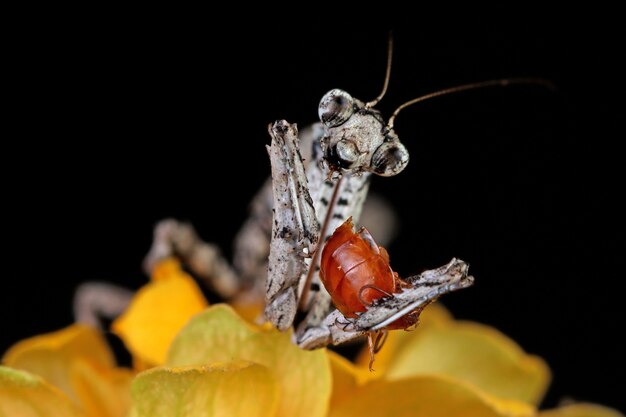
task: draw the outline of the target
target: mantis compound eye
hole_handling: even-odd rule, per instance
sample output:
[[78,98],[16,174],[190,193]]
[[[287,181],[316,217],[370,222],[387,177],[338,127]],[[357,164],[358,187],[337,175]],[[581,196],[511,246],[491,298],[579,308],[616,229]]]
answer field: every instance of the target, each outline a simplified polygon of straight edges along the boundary
[[353,142],[345,140],[340,140],[335,147],[334,157],[335,156],[331,162],[340,167],[346,169],[350,168],[353,163],[357,161],[359,154],[358,150]]
[[318,108],[318,112],[320,119],[326,127],[336,127],[346,122],[352,115],[354,111],[354,99],[346,92],[339,89],[333,89],[326,93],[321,100]]
[[404,145],[397,140],[394,140],[383,143],[378,148],[373,154],[371,165],[375,174],[386,177],[395,175],[402,171],[406,166],[409,160],[409,155],[407,150]]

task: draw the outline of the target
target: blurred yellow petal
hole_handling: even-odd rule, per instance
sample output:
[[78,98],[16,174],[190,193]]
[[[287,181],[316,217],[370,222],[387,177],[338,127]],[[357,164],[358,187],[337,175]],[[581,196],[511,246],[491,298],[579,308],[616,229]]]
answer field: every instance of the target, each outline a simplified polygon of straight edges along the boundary
[[58,388],[89,417],[124,417],[130,407],[129,389],[132,376],[129,370],[115,368],[114,356],[101,333],[90,327],[76,324],[55,332],[38,336],[19,342],[8,351],[3,359],[5,364],[18,369],[22,369],[37,375]]
[[153,281],[141,288],[136,294],[126,312],[112,324],[112,331],[122,339],[129,350],[136,357],[139,362],[149,366],[161,364],[165,362],[168,347],[180,329],[188,322],[191,317],[204,310],[208,305],[201,291],[193,279],[181,270],[179,264],[172,260],[164,260],[157,265],[153,274]]
[[217,364],[197,367],[175,368],[159,367],[140,373],[133,382],[132,389],[134,407],[131,417],[170,417],[174,416],[187,417],[234,417],[238,416],[253,417],[271,417],[276,415],[279,397],[278,385],[270,370],[266,367],[248,362],[235,362],[237,363]]
[[[415,333],[429,326],[438,326],[445,325],[454,321],[453,317],[449,311],[439,302],[434,302],[427,306],[420,315],[419,325],[416,330],[410,331],[406,331],[398,330],[389,332],[389,334],[382,350],[376,354],[373,366],[374,371],[369,374],[374,379],[384,376],[386,371],[389,367],[396,359],[397,352],[402,349],[405,342],[411,340]],[[369,370],[369,362],[370,360],[369,351],[366,347],[359,354],[356,361],[360,368]]]
[[21,371],[2,366],[0,366],[0,416],[15,417],[39,417],[43,416],[66,417],[84,417],[66,396],[59,390],[43,381],[40,377]]
[[547,410],[539,413],[537,417],[623,417],[625,415],[616,410],[599,405],[587,403],[581,403],[561,407],[551,410]]
[[468,384],[468,386],[474,388],[476,393],[480,395],[482,399],[500,414],[509,417],[536,417],[536,408],[529,403],[508,399],[502,399],[485,393],[481,391],[474,386]]
[[259,319],[263,317],[263,312],[265,303],[264,300],[259,300],[238,298],[233,300],[229,301],[229,303],[238,314],[242,318],[251,323],[256,323]]
[[21,341],[12,346],[5,354],[2,361],[13,366],[17,363],[26,359],[31,352],[42,349],[60,352],[73,357],[81,357],[103,366],[114,366],[114,357],[101,333],[91,327],[79,324],[74,324],[63,329],[49,333],[32,337]]
[[420,325],[441,325],[453,322],[454,318],[452,314],[446,309],[444,305],[440,302],[435,301],[429,304],[423,311],[420,315]]
[[77,361],[74,365],[72,370],[71,377],[74,389],[80,400],[80,404],[88,416],[93,417],[122,417],[126,416],[131,404],[130,391],[130,387],[133,374],[127,369],[101,368],[85,361]]
[[153,363],[150,363],[146,362],[141,358],[136,355],[132,357],[132,367],[135,372],[140,372],[151,368],[155,366]]
[[374,365],[375,370],[381,368],[379,361],[384,363],[383,351],[390,359],[384,377],[393,380],[416,375],[433,374],[441,374],[451,376],[472,384],[492,395],[499,398],[538,404],[544,395],[550,379],[550,370],[541,358],[527,354],[513,341],[493,328],[476,323],[451,321],[446,323],[440,322],[435,325],[422,325],[412,332],[395,331],[390,333],[387,344],[383,348]]
[[175,258],[166,258],[161,260],[156,264],[151,272],[151,281],[159,281],[180,278],[185,278],[189,275],[183,271],[179,260]]
[[330,361],[332,376],[332,394],[330,402],[331,409],[344,398],[350,395],[360,386],[372,379],[368,370],[356,366],[344,357],[332,351],[327,351]]
[[21,369],[40,376],[48,382],[60,389],[71,399],[77,404],[79,400],[71,380],[71,370],[75,362],[82,360],[103,368],[112,368],[114,364],[114,358],[103,336],[96,330],[87,326],[75,324],[61,330],[46,334],[33,337],[19,342],[9,349],[3,358],[3,363],[14,368]]
[[247,350],[243,343],[260,331],[257,327],[244,321],[233,311],[231,307],[224,304],[216,304],[192,319],[177,336],[171,345],[167,360],[167,365],[181,366],[192,365],[202,365],[214,362],[227,362],[241,356],[241,350]]
[[387,382],[382,380],[377,380],[363,385],[332,408],[329,417],[361,417],[366,416],[387,417],[477,417],[530,416],[534,415],[533,407],[525,406],[524,412],[511,412],[496,407],[489,401],[475,388],[470,385],[452,379],[439,376],[418,376],[407,379]]
[[292,344],[289,332],[283,333],[273,330],[262,330],[247,323],[226,305],[216,305],[191,320],[175,339],[170,349],[167,364],[173,366],[199,365],[238,360],[245,360],[263,365],[270,369],[278,382],[280,395],[277,416],[301,416],[320,417],[326,415],[331,391],[331,373],[326,350],[305,351]]

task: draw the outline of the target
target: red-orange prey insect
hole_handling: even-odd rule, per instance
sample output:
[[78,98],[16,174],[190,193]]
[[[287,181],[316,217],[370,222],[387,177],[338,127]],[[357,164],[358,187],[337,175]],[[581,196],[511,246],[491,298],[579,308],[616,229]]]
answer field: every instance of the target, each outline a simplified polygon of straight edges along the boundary
[[[366,311],[367,307],[384,297],[393,297],[393,293],[400,292],[406,284],[390,267],[388,252],[382,247],[377,245],[368,230],[363,227],[355,234],[351,216],[341,226],[336,229],[326,244],[321,254],[320,277],[336,308],[347,318],[356,318],[358,313]],[[382,347],[387,330],[406,329],[416,324],[423,306],[396,320],[381,331],[368,332],[368,342],[370,350],[370,371],[374,358],[374,354]]]

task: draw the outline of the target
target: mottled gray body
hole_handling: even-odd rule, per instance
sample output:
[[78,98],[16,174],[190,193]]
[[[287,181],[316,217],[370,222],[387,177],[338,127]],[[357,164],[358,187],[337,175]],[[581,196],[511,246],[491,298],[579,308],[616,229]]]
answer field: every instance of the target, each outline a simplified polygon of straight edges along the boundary
[[[269,255],[265,315],[281,331],[295,325],[294,342],[304,348],[312,349],[353,339],[368,331],[380,329],[399,317],[424,305],[446,292],[471,285],[473,281],[467,274],[467,268],[462,261],[453,260],[449,266],[407,279],[408,287],[398,294],[379,301],[355,320],[346,319],[332,306],[330,297],[321,284],[319,277],[319,252],[330,235],[351,215],[357,223],[366,198],[371,173],[381,176],[392,176],[402,171],[408,162],[408,153],[393,130],[386,125],[379,112],[341,90],[332,90],[321,99],[319,113],[323,128],[313,140],[311,156],[312,160],[307,166],[305,179],[302,171],[305,165],[300,155],[284,146],[297,147],[297,129],[285,121],[276,122],[270,129],[272,140],[270,154],[274,198],[273,229]],[[320,238],[305,249],[293,236],[308,235],[313,228],[300,229],[293,218],[309,218],[312,211],[316,216]],[[294,322],[298,308],[306,314],[300,323]],[[289,266],[294,264],[286,259],[297,255],[296,269]],[[351,322],[350,330],[344,325],[336,324]],[[291,240],[285,240],[284,235],[290,236]],[[296,193],[287,197],[283,193]]]
[[[330,90],[322,99],[319,108],[320,123],[308,128],[300,139],[296,125],[279,120],[268,127],[272,143],[267,147],[272,169],[272,177],[255,197],[251,205],[251,215],[238,234],[235,243],[234,268],[230,268],[214,246],[201,241],[188,225],[167,220],[156,227],[154,244],[145,264],[148,270],[161,257],[176,255],[188,260],[192,270],[212,288],[226,299],[257,299],[262,294],[265,301],[264,317],[281,330],[296,328],[293,341],[303,348],[312,349],[353,340],[367,332],[381,329],[403,315],[425,305],[444,293],[469,286],[474,281],[467,273],[467,265],[456,259],[446,266],[406,279],[407,287],[400,293],[378,300],[355,319],[346,319],[334,306],[319,277],[319,254],[325,242],[349,216],[357,225],[365,203],[372,173],[384,177],[399,174],[409,162],[408,152],[393,130],[370,104],[354,99],[343,90]],[[377,216],[391,217],[384,205],[378,205]],[[370,230],[376,228],[376,224],[367,224]],[[203,265],[201,259],[210,264]]]

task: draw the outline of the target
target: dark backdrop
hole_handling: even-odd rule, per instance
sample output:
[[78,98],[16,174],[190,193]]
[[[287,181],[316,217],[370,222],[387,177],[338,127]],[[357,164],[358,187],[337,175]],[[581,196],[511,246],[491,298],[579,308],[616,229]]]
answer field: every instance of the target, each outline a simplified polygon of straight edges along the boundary
[[[4,204],[9,210],[0,311],[5,323],[0,334],[0,352],[21,338],[61,328],[71,322],[71,302],[74,285],[85,280],[109,280],[135,289],[146,281],[139,264],[150,245],[152,224],[167,215],[192,221],[205,239],[219,243],[230,257],[232,239],[246,215],[246,204],[269,173],[267,124],[282,117],[303,126],[316,120],[318,99],[330,88],[339,87],[366,101],[379,94],[385,70],[387,28],[354,31],[342,26],[321,30],[294,25],[243,37],[240,32],[162,24],[116,24],[60,26],[31,40],[16,62],[18,95],[11,113],[19,128],[4,139],[12,144],[2,156],[15,165],[4,177]],[[527,351],[545,357],[555,375],[545,405],[550,406],[565,398],[593,401],[623,408],[624,342],[617,339],[625,325],[619,285],[623,280],[623,222],[616,198],[624,191],[619,176],[621,157],[614,147],[616,119],[607,100],[617,75],[608,33],[580,34],[566,30],[552,32],[530,25],[479,33],[473,31],[396,29],[393,72],[388,94],[378,107],[388,116],[400,103],[424,93],[462,83],[511,76],[536,76],[552,80],[559,89],[554,93],[532,86],[484,90],[436,99],[405,110],[396,121],[396,130],[412,154],[409,167],[396,178],[373,180],[372,189],[387,197],[400,214],[401,230],[389,248],[394,268],[404,275],[442,264],[454,256],[469,261],[477,282],[472,289],[448,296],[443,301],[457,317],[491,324],[513,338]]]

